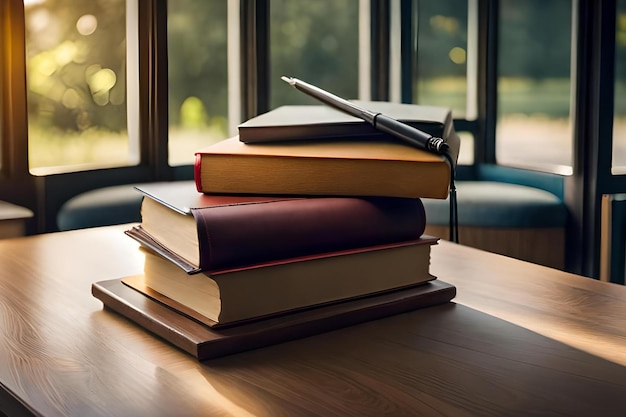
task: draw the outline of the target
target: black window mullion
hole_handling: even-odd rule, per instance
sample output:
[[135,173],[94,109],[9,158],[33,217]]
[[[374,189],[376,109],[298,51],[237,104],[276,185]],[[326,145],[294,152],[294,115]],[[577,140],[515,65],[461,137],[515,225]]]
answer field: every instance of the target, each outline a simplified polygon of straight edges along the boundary
[[474,160],[476,164],[486,163],[491,164],[496,163],[496,130],[497,114],[498,54],[499,12],[498,1],[484,0],[478,0],[478,26],[479,30],[478,37],[478,90],[477,105],[478,113]]
[[169,179],[171,174],[168,165],[168,73],[167,50],[167,0],[148,0],[139,2],[139,78],[140,104],[140,163],[150,165],[155,180]]
[[269,0],[241,0],[240,11],[240,18],[241,42],[240,49],[241,79],[241,118],[245,120],[269,110],[269,55],[270,51],[269,42]]
[[416,67],[415,62],[415,56],[414,41],[417,35],[417,17],[413,5],[413,0],[401,0],[400,6],[401,32],[401,102],[406,103],[414,103],[413,90],[413,72]]
[[390,56],[390,5],[389,0],[371,0],[371,90],[372,100],[384,101],[389,100]]
[[574,72],[575,76],[574,141],[573,175],[566,179],[566,198],[571,215],[571,223],[568,229],[567,249],[569,269],[577,273],[592,277],[599,277],[600,219],[601,194],[610,192],[609,186],[611,174],[613,106],[614,100],[615,30],[616,6],[615,0],[580,0],[574,3],[577,7],[574,21],[576,55]]

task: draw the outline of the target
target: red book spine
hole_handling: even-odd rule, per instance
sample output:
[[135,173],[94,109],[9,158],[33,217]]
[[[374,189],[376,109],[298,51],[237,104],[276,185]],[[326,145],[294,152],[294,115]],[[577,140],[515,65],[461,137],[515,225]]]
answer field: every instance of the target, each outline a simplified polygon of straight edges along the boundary
[[194,179],[196,188],[198,192],[202,193],[201,174],[201,167],[202,155],[198,153],[195,154],[194,169]]

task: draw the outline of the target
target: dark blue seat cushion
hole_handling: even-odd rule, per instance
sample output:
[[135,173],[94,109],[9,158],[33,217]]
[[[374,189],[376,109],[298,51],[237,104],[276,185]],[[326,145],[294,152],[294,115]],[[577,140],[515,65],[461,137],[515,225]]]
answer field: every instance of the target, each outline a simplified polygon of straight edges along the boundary
[[[457,192],[459,225],[463,226],[512,228],[521,227],[564,227],[567,220],[567,210],[565,204],[553,194],[536,188],[520,185],[486,181],[457,181]],[[57,225],[60,230],[68,230],[135,222],[141,222],[140,208],[142,196],[131,184],[101,188],[83,193],[67,201],[61,208],[57,217]],[[445,226],[449,224],[449,200],[423,199],[428,224]]]
[[[565,227],[568,212],[564,202],[552,193],[535,188],[521,185],[488,181],[458,181],[456,185],[458,206],[458,226],[514,228],[532,228]],[[445,226],[449,224],[449,200],[423,199],[426,213],[427,224]]]
[[67,201],[61,208],[57,216],[57,227],[61,230],[69,230],[141,221],[140,208],[142,199],[142,195],[130,185],[121,185],[101,188],[80,194]]

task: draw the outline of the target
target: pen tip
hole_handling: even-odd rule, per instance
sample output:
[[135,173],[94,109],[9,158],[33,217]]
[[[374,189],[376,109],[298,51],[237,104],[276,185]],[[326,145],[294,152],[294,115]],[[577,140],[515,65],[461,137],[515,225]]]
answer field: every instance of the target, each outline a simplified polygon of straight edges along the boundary
[[295,85],[295,81],[292,77],[282,76],[281,79],[291,85]]

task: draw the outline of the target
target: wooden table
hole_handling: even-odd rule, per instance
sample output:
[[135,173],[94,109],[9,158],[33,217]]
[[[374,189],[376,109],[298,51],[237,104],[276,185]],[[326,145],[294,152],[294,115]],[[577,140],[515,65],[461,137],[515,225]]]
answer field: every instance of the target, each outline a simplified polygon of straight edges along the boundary
[[107,309],[89,293],[92,282],[142,272],[142,257],[134,241],[122,234],[125,226],[49,234],[0,241],[0,410],[7,415],[74,416],[475,416],[524,416],[537,415],[598,416],[626,416],[626,288],[445,242],[433,249],[431,271],[441,279],[457,286],[458,295],[453,302],[262,349],[220,358],[202,363]]

